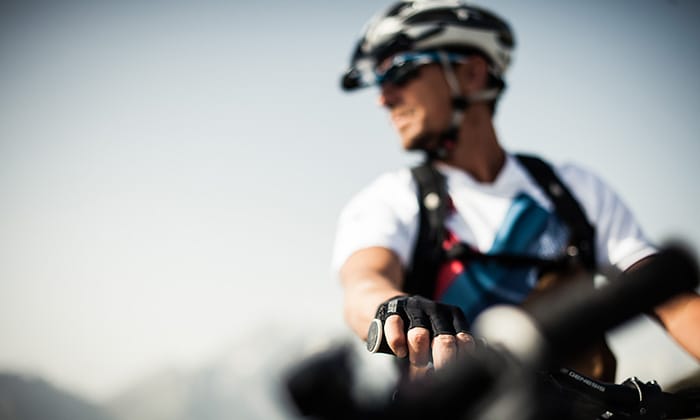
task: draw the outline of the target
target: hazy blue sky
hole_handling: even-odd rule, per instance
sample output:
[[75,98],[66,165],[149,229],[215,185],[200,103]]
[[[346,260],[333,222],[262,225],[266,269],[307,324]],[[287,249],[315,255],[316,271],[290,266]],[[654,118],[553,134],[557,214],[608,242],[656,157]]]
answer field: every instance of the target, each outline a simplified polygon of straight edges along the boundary
[[[414,161],[417,157],[404,154],[384,112],[375,105],[375,90],[346,95],[339,90],[339,79],[364,21],[390,1],[280,1],[232,2],[208,0],[201,2],[92,2],[84,1],[3,3],[0,13],[0,344],[0,368],[30,371],[95,398],[104,398],[143,374],[165,365],[193,366],[202,363],[245,331],[268,326],[273,346],[275,330],[307,322],[342,329],[340,288],[330,277],[329,264],[335,219],[345,200],[379,173]],[[518,45],[506,93],[495,121],[502,141],[511,150],[539,152],[555,161],[576,160],[606,178],[631,206],[648,233],[656,242],[675,235],[700,247],[698,170],[700,119],[700,41],[700,3],[692,0],[632,0],[573,2],[494,0],[482,3],[510,19]],[[657,330],[622,334],[621,372],[647,379],[677,375],[699,366],[672,348]],[[655,367],[637,355],[653,355]],[[658,356],[650,348],[664,349]]]

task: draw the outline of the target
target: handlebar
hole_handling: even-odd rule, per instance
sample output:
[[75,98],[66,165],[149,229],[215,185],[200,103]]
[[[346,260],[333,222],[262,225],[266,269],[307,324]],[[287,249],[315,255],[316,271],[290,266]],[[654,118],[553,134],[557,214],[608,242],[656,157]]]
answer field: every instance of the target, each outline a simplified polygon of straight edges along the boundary
[[676,294],[694,290],[698,284],[699,271],[696,261],[683,246],[669,244],[648,262],[599,289],[593,289],[575,281],[569,286],[543,296],[524,308],[497,308],[484,312],[474,324],[474,335],[485,338],[488,345],[462,357],[448,369],[441,369],[429,378],[401,386],[393,399],[374,404],[363,404],[353,400],[350,390],[352,379],[348,349],[340,349],[304,363],[289,373],[287,387],[294,402],[303,415],[324,419],[399,419],[404,420],[428,418],[522,419],[547,418],[682,418],[683,414],[700,415],[700,392],[667,394],[655,383],[644,384],[633,378],[619,385],[598,382],[570,370],[558,370],[558,364],[591,339],[640,313],[647,312]]

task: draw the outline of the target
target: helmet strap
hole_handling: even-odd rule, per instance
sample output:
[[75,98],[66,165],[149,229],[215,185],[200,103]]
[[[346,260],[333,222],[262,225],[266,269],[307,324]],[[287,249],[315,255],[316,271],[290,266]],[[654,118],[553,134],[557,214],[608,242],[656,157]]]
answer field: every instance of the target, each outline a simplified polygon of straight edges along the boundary
[[473,102],[483,102],[493,100],[499,96],[501,89],[496,88],[483,90],[472,95],[466,96],[462,95],[456,75],[452,64],[449,60],[448,55],[445,51],[438,51],[442,68],[451,94],[452,116],[449,126],[439,137],[436,149],[427,151],[429,160],[436,159],[445,159],[449,157],[457,142],[459,131],[465,112]]
[[451,93],[452,117],[448,128],[440,134],[437,146],[434,150],[427,150],[428,160],[437,159],[445,159],[449,157],[457,142],[460,127],[466,110],[470,104],[470,99],[461,94],[458,81],[452,65],[449,60],[448,55],[445,51],[438,51],[439,56],[444,75]]

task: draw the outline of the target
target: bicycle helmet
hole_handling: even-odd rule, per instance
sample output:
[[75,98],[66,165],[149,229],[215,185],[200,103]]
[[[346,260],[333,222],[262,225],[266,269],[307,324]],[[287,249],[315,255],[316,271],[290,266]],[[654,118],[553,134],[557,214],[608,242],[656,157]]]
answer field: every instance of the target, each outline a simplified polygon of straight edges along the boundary
[[353,54],[349,68],[342,79],[343,90],[352,90],[378,83],[373,73],[378,63],[390,56],[404,51],[446,50],[463,52],[467,54],[480,53],[488,60],[492,76],[501,81],[511,61],[511,53],[515,43],[513,34],[507,22],[490,11],[455,0],[405,0],[395,4],[373,18],[366,26]]

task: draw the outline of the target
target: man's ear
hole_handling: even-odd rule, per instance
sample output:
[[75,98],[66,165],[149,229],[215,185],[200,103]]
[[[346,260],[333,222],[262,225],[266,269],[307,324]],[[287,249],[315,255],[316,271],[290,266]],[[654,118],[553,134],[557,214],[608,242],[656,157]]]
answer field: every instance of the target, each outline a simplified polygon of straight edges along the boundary
[[486,59],[478,55],[473,55],[468,58],[467,62],[462,64],[457,67],[457,76],[460,81],[461,86],[465,95],[469,95],[483,90],[488,88],[489,77],[488,66]]

